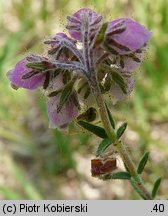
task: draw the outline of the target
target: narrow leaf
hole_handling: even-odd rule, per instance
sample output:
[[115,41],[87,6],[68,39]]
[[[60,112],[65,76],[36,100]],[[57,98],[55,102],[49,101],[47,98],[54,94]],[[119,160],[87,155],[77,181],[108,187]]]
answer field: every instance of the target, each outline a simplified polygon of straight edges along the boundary
[[101,140],[103,141],[100,143],[96,152],[96,156],[98,157],[98,156],[102,155],[102,154],[106,149],[108,146],[112,144],[111,140],[107,139],[103,139],[105,140]]
[[119,55],[118,51],[113,48],[110,46],[109,46],[108,42],[104,41],[103,45],[106,51],[107,51],[114,55]]
[[122,171],[122,172],[111,173],[111,174],[105,176],[104,179],[104,180],[111,179],[116,179],[129,180],[131,177],[131,175],[127,172]]
[[108,22],[107,22],[103,23],[103,24],[99,30],[94,41],[93,42],[93,46],[92,44],[93,49],[99,45],[101,44],[104,39],[104,37],[106,30],[108,26]]
[[146,152],[142,157],[140,161],[137,169],[137,173],[140,174],[142,173],[148,160],[149,156],[149,152]]
[[50,77],[50,73],[48,72],[46,72],[44,84],[43,82],[43,89],[47,89],[48,85],[49,87]]
[[108,73],[104,83],[104,91],[106,92],[110,90],[112,83],[111,75],[110,77]]
[[49,66],[49,62],[45,61],[41,61],[37,62],[31,62],[26,64],[27,67],[30,68],[37,70],[42,70],[47,69],[47,66]]
[[91,88],[87,88],[87,89],[84,95],[84,99],[87,99],[89,96],[91,92],[90,89]]
[[115,122],[111,113],[106,103],[106,107],[108,114],[109,119],[112,127],[115,129]]
[[78,121],[78,124],[87,130],[104,139],[107,138],[107,135],[105,131],[102,127],[94,125],[84,121]]
[[58,95],[62,90],[62,88],[61,88],[57,90],[50,93],[49,93],[48,97],[53,97]]
[[30,71],[30,72],[23,75],[22,78],[23,79],[28,79],[38,74],[39,72],[40,71],[35,71],[34,70]]
[[61,94],[59,104],[57,110],[58,114],[60,112],[63,106],[68,100],[69,98],[72,93],[74,84],[76,79],[75,78],[73,79],[68,83],[67,82],[67,86],[66,84]]
[[111,71],[112,78],[116,84],[118,84],[123,92],[123,93],[127,94],[127,85],[123,77],[118,73],[112,70]]
[[127,123],[125,122],[118,128],[117,133],[117,139],[119,139],[123,134],[127,126]]
[[108,65],[107,64],[103,64],[103,68],[105,69],[110,73],[113,80],[116,84],[120,86],[120,87],[123,92],[123,93],[127,94],[127,89],[128,87],[126,82],[125,81],[125,80],[122,75],[117,72],[112,69],[114,68],[112,68]]
[[94,107],[90,107],[90,108],[81,114],[76,118],[79,120],[83,120],[89,122],[91,122],[95,120],[97,116],[97,111]]
[[159,178],[155,181],[152,192],[152,196],[154,199],[156,195],[158,191],[158,189],[159,187],[161,182],[161,178]]

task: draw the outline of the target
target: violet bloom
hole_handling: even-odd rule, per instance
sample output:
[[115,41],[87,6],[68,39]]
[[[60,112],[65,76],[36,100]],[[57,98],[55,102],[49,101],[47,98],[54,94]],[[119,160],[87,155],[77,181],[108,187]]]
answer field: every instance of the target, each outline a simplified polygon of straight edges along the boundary
[[111,85],[110,93],[112,96],[114,100],[113,101],[114,104],[116,101],[125,99],[128,95],[130,95],[134,88],[134,79],[130,77],[131,78],[125,78],[125,80],[127,84],[127,94],[124,94],[121,88],[120,87],[120,86],[113,82],[112,87]]
[[73,101],[71,97],[64,105],[60,112],[58,114],[57,110],[59,103],[60,96],[55,96],[53,97],[48,98],[47,105],[47,109],[49,120],[49,127],[51,128],[55,128],[59,127],[61,128],[66,127],[68,123],[72,121],[78,114],[78,108],[75,106]]
[[113,21],[109,23],[105,36],[105,43],[108,47],[112,54],[117,57],[116,60],[116,65],[121,68],[122,71],[130,71],[130,72],[138,68],[144,57],[144,54],[147,42],[148,42],[151,36],[151,33],[143,26],[133,20],[129,18],[121,18]]
[[58,49],[63,46],[63,44],[65,40],[69,41],[74,44],[76,44],[76,40],[73,39],[68,37],[65,33],[61,32],[59,33],[57,33],[52,39],[48,40],[47,40],[43,43],[48,44],[50,44],[52,48],[57,49]]
[[122,99],[129,95],[133,89],[134,81],[133,77],[132,76],[132,72],[136,70],[140,65],[143,59],[144,59],[144,55],[146,50],[146,46],[151,36],[151,33],[143,26],[129,18],[121,18],[110,22],[106,31],[105,35],[104,44],[107,49],[111,54],[113,59],[113,63],[111,66],[115,72],[116,71],[122,75],[125,80],[127,84],[127,94],[124,94],[120,88],[117,84],[114,84],[111,88],[111,92],[113,96],[117,99]]
[[[49,127],[52,128],[61,128],[67,126],[67,124],[73,120],[78,114],[78,108],[74,103],[73,96],[69,97],[69,98],[63,106],[61,110],[58,113],[58,109],[60,100],[60,93],[59,93],[55,96],[47,96],[46,101],[47,99],[47,110],[49,121]],[[63,76],[60,72],[60,74],[53,78],[51,76],[49,84],[45,91],[45,94],[50,95],[53,91],[57,91],[62,88],[64,87],[63,80]]]
[[28,62],[24,59],[22,59],[16,64],[15,68],[9,71],[7,75],[9,80],[11,81],[11,85],[15,87],[16,88],[20,88],[20,87],[31,90],[35,89],[43,85],[45,77],[45,75],[44,74],[40,74],[38,73],[28,79],[24,79],[23,76],[31,72],[33,70],[30,68],[26,67],[26,65]]
[[[67,17],[68,21],[67,28],[71,37],[62,32],[58,33],[52,38],[43,42],[50,45],[47,57],[42,56],[32,55],[18,62],[15,67],[8,73],[8,77],[14,87],[21,87],[29,89],[34,89],[41,86],[46,96],[47,104],[47,109],[49,120],[49,124],[51,128],[64,127],[78,115],[78,111],[84,103],[84,105],[93,106],[95,101],[92,93],[95,87],[97,81],[102,94],[109,93],[118,100],[123,99],[132,92],[134,84],[133,71],[139,67],[144,57],[147,44],[152,34],[143,26],[129,18],[123,18],[117,19],[109,23],[103,23],[102,17],[94,11],[84,8]],[[29,67],[26,66],[27,62]]]
[[93,37],[96,33],[96,32],[99,28],[101,24],[102,18],[101,16],[94,11],[89,9],[84,8],[82,9],[81,9],[72,15],[67,17],[68,21],[68,25],[66,26],[69,31],[69,33],[71,36],[73,38],[79,41],[82,41],[83,33],[82,19],[84,19],[84,13],[89,20],[89,31],[90,37]]

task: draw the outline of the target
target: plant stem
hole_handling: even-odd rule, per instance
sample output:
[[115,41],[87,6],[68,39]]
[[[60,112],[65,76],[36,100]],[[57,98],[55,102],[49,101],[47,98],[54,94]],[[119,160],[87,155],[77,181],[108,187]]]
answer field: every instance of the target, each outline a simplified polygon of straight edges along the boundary
[[115,132],[112,127],[110,121],[108,117],[108,115],[105,103],[98,84],[97,78],[97,76],[95,81],[95,78],[93,79],[94,81],[91,81],[90,86],[91,89],[97,103],[99,110],[101,118],[103,124],[107,134],[110,140],[114,143],[116,142],[117,138]]
[[97,78],[96,73],[91,73],[94,74],[90,82],[90,87],[97,103],[99,110],[102,122],[107,134],[109,138],[116,147],[120,155],[121,156],[126,167],[129,171],[131,175],[131,180],[130,180],[132,185],[139,195],[144,199],[151,200],[152,198],[150,194],[145,187],[140,176],[137,174],[135,166],[128,151],[127,150],[126,146],[121,141],[117,140],[116,134],[112,126],[111,125],[108,115],[106,107],[98,82]]

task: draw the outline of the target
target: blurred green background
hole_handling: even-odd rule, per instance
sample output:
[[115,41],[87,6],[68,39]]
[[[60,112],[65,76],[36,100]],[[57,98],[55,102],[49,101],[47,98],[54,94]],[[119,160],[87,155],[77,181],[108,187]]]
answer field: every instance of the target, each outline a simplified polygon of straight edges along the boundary
[[152,31],[153,35],[152,39],[149,45],[149,50],[144,62],[136,76],[136,86],[133,95],[125,101],[120,102],[111,108],[115,118],[120,124],[122,120],[128,122],[128,128],[124,138],[129,150],[130,150],[136,163],[145,151],[150,151],[150,159],[143,175],[148,189],[151,190],[153,182],[161,175],[162,181],[159,191],[159,198],[168,199],[168,0],[155,0],[154,2],[150,0],[96,0],[92,1],[82,0],[75,1],[61,0],[7,0],[0,0],[0,199],[140,199],[132,189],[128,182],[116,181],[101,181],[90,176],[90,159],[94,158],[95,150],[99,142],[99,140],[78,128],[75,123],[70,125],[70,133],[67,131],[61,132],[57,130],[48,129],[48,121],[46,113],[44,96],[38,91],[27,91],[20,88],[17,92],[11,88],[6,76],[6,72],[14,66],[16,62],[28,53],[46,53],[42,41],[46,38],[60,31],[65,30],[66,16],[83,7],[88,7],[95,10],[103,15],[107,19],[114,19],[120,17],[132,17]]

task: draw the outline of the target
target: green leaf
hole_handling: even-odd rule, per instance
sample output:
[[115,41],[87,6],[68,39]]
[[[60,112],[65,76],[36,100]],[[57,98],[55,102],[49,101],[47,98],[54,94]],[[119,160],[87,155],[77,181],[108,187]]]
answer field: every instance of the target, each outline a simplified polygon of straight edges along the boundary
[[115,83],[119,85],[124,94],[127,94],[127,84],[122,76],[123,75],[121,75],[118,73],[112,70],[111,71],[112,79],[113,79]]
[[127,126],[127,123],[125,122],[118,128],[117,133],[117,139],[119,139],[123,134]]
[[152,196],[154,199],[156,195],[161,182],[161,178],[159,178],[155,181],[152,192]]
[[140,161],[137,169],[137,173],[140,174],[142,173],[148,160],[149,156],[149,152],[146,152],[142,157]]
[[49,65],[49,63],[44,61],[39,62],[41,61],[37,62],[31,62],[26,64],[27,67],[30,68],[38,70],[43,70],[47,68],[47,65]]
[[115,129],[115,122],[111,113],[106,103],[106,107],[108,114],[109,119],[112,127]]
[[104,83],[104,92],[105,92],[109,91],[112,85],[112,80],[110,75],[108,73]]
[[78,121],[77,123],[84,128],[89,131],[100,137],[104,139],[107,138],[107,135],[105,131],[102,127],[97,126],[84,121]]
[[128,172],[121,171],[123,172],[110,173],[112,174],[107,175],[103,178],[105,178],[105,180],[110,179],[117,179],[128,180],[132,177],[131,176]]
[[91,122],[95,120],[97,116],[97,111],[94,107],[90,107],[90,108],[81,114],[77,117],[77,120],[81,120],[84,121],[82,120],[89,122]]
[[49,93],[48,97],[53,97],[58,95],[63,89],[61,88],[57,90],[50,93]]
[[58,114],[60,112],[63,106],[67,101],[72,93],[74,84],[76,80],[76,78],[73,78],[70,82],[66,84],[61,94],[59,104],[57,110]]
[[105,49],[106,50],[112,54],[115,55],[119,55],[118,51],[109,46],[108,42],[104,41],[103,45]]
[[93,42],[92,47],[93,49],[99,45],[101,44],[104,39],[104,37],[106,30],[108,26],[108,22],[107,22],[103,23],[103,24],[99,30],[94,41]]
[[107,64],[103,64],[103,68],[105,69],[110,73],[113,80],[116,84],[120,86],[120,87],[123,92],[123,93],[127,94],[127,89],[128,87],[126,82],[125,81],[125,80],[122,75],[117,72],[112,69],[114,68],[112,68],[108,65]]
[[111,140],[107,139],[103,139],[105,140],[101,140],[103,141],[100,143],[96,152],[96,155],[97,157],[101,155],[105,150],[108,146],[112,144]]
[[87,89],[84,95],[84,99],[87,99],[89,96],[91,92],[90,89],[91,88],[87,88]]

